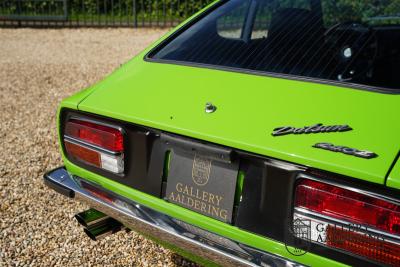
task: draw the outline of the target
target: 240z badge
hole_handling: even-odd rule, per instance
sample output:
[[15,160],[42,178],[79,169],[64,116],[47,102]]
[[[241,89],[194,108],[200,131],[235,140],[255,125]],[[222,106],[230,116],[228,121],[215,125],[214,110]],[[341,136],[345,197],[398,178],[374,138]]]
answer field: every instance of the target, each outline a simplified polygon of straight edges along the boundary
[[374,158],[378,156],[376,153],[368,151],[351,148],[344,146],[336,146],[330,143],[318,143],[313,146],[313,147],[327,150],[335,152],[338,152],[354,156],[363,158],[368,159]]
[[279,136],[291,134],[305,134],[318,133],[339,132],[343,132],[352,130],[352,128],[348,125],[337,125],[325,126],[321,123],[319,123],[311,126],[307,126],[300,128],[296,128],[291,126],[287,126],[279,127],[274,129],[272,135],[275,136]]

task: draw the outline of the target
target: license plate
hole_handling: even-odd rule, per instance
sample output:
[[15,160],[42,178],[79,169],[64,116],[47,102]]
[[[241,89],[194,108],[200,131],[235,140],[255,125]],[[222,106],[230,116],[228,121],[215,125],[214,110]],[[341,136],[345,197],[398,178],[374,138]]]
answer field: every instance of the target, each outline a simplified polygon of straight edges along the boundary
[[171,202],[181,206],[221,221],[230,223],[232,220],[232,215],[238,170],[238,164],[220,161],[211,158],[206,156],[179,150],[174,150],[171,155],[171,159],[166,191],[166,199]]

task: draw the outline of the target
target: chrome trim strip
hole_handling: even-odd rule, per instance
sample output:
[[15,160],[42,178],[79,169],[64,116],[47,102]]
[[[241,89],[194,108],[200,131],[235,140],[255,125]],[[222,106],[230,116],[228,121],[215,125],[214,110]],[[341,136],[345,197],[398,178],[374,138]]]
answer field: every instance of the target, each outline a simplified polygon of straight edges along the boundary
[[105,126],[118,130],[124,135],[124,129],[120,126],[108,123],[100,120],[100,121],[95,119],[89,118],[82,116],[71,116],[69,120],[75,119],[76,120],[84,121],[89,122],[96,124]]
[[122,152],[116,152],[102,148],[96,145],[91,144],[73,137],[67,136],[69,135],[64,135],[64,141],[67,141],[76,145],[78,145],[83,146],[87,148],[95,151],[105,153],[114,156],[118,156],[122,154]]
[[[87,204],[93,208],[100,211],[121,222],[127,227],[132,229],[142,234],[161,240],[199,257],[204,258],[223,266],[281,266],[290,267],[305,266],[279,256],[250,247],[246,245],[186,223],[118,195],[99,186],[89,182],[79,177],[70,175],[65,168],[61,167],[45,174],[44,179],[47,185],[54,189],[62,187],[66,190],[65,194]],[[108,202],[95,196],[81,186],[82,182],[88,183],[105,193],[110,195],[115,198],[113,202]]]

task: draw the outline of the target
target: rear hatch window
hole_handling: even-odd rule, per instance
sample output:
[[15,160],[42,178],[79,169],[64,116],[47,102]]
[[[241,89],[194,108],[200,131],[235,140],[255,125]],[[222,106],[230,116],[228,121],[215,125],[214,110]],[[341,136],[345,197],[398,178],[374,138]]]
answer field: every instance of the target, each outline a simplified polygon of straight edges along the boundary
[[398,93],[400,88],[400,1],[389,1],[309,0],[278,1],[264,0],[232,0],[222,2],[156,47],[148,56],[153,60],[227,69],[292,78],[312,80],[333,83],[344,83],[350,86],[375,90],[381,90]]

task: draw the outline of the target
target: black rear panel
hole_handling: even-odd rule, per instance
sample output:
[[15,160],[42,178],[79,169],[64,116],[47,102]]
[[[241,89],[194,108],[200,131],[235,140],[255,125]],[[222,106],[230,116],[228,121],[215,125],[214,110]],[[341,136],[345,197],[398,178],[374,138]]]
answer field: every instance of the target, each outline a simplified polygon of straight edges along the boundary
[[[70,158],[68,159],[73,163],[90,171],[111,179],[120,183],[134,188],[146,193],[159,197],[161,193],[162,175],[165,149],[159,138],[159,134],[143,127],[138,126],[93,115],[82,113],[78,113],[74,111],[64,111],[61,115],[61,125],[65,125],[65,122],[71,118],[76,117],[107,123],[111,125],[117,125],[122,127],[124,135],[124,147],[126,148],[124,153],[125,163],[125,171],[121,175],[112,173],[83,163]],[[64,130],[62,126],[60,136],[64,136]],[[65,152],[64,144],[62,144],[64,152]]]

